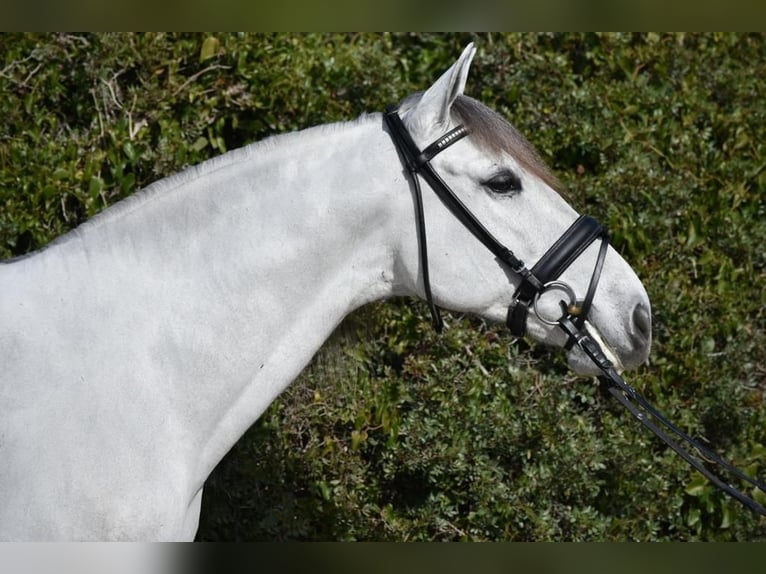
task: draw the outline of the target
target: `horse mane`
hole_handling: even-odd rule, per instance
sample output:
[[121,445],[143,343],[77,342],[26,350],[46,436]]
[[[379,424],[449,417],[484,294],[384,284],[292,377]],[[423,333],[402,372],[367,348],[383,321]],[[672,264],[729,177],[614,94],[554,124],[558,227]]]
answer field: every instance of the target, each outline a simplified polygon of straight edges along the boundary
[[[526,170],[543,181],[550,187],[558,192],[563,192],[563,186],[541,157],[535,148],[517,129],[498,113],[473,98],[460,94],[454,102],[451,109],[453,121],[464,126],[470,130],[470,138],[479,147],[488,153],[497,155],[508,153]],[[413,108],[422,95],[421,91],[405,99],[401,104],[402,111]]]
[[259,140],[202,161],[193,165],[189,165],[174,173],[151,183],[102,211],[80,225],[86,227],[100,224],[102,219],[109,217],[117,217],[132,210],[154,197],[163,193],[171,192],[189,182],[219,170],[248,160],[256,153],[265,149],[272,149],[278,145],[290,144],[292,139],[304,138],[308,135],[321,138],[325,133],[341,130],[346,126],[364,123],[372,116],[368,114],[362,114],[356,120],[323,124],[296,131],[274,134]]
[[75,228],[57,237],[36,251],[1,262],[8,263],[29,257],[50,247],[66,243],[83,232],[100,226],[107,222],[120,218],[158,197],[172,192],[189,182],[224,168],[246,161],[259,151],[290,143],[292,139],[309,135],[322,138],[325,134],[369,121],[376,114],[362,114],[355,120],[323,124],[291,132],[273,134],[263,139],[213,157],[196,164],[187,166],[176,173],[166,176],[151,183],[106,208],[80,224]]

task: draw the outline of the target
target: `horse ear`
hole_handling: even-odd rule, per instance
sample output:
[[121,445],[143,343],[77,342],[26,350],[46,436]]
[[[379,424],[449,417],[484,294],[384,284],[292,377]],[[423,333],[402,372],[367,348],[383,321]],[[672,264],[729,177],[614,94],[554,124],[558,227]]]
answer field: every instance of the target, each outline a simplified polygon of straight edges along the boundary
[[473,43],[469,43],[458,59],[423,95],[408,119],[411,127],[422,133],[428,133],[432,131],[442,131],[448,125],[450,108],[457,97],[463,93],[465,86],[471,62],[476,51]]

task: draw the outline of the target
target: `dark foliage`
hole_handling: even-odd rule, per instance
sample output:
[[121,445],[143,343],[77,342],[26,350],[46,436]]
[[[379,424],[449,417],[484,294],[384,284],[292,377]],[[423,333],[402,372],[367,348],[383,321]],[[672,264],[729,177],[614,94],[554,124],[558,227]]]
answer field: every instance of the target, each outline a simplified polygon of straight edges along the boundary
[[[128,194],[185,166],[272,134],[353,117],[385,106],[430,83],[472,39],[480,46],[467,91],[508,117],[542,152],[565,184],[572,204],[607,223],[617,246],[643,279],[654,305],[655,343],[651,364],[628,378],[687,432],[704,437],[738,466],[763,475],[766,450],[766,299],[766,205],[766,110],[763,106],[766,48],[763,34],[493,34],[295,35],[197,34],[5,35],[0,40],[0,257],[33,251]],[[447,316],[451,327],[441,338],[433,334],[421,303],[405,300],[370,306],[357,313],[300,378],[245,435],[208,481],[199,538],[214,540],[764,540],[766,523],[726,498],[627,417],[592,381],[572,378],[558,353],[511,340],[504,330],[468,317]]]

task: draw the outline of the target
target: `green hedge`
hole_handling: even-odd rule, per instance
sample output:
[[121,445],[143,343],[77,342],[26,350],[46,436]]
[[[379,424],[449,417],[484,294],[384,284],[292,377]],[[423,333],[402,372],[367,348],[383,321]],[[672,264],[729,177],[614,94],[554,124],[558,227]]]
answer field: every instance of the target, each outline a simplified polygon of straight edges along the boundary
[[[616,245],[642,277],[653,302],[655,339],[651,365],[628,375],[633,384],[686,431],[705,438],[738,466],[763,475],[766,450],[766,304],[765,111],[766,43],[763,35],[698,34],[458,34],[312,35],[180,34],[30,35],[3,34],[0,45],[0,257],[19,255],[37,248],[139,188],[186,166],[262,137],[377,110],[430,83],[472,39],[479,48],[466,91],[506,115],[547,157],[568,189],[571,202],[609,225]],[[470,317],[447,316],[450,327],[442,337],[433,334],[423,305],[409,299],[371,305],[352,316],[301,377],[246,434],[207,482],[199,538],[214,540],[765,540],[766,522],[725,497],[627,417],[594,381],[572,377],[558,352],[512,340],[504,330]]]

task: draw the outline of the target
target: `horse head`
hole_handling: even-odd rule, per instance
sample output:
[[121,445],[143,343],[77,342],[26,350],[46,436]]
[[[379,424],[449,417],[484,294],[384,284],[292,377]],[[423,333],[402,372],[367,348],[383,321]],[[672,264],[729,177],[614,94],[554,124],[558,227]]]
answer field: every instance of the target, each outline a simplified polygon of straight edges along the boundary
[[[524,276],[542,258],[560,260],[562,245],[575,236],[595,232],[587,244],[582,244],[557,270],[555,276],[539,284],[521,314],[516,310],[515,329],[539,342],[567,348],[569,364],[577,374],[598,374],[596,366],[556,323],[570,305],[589,297],[587,316],[579,319],[592,337],[598,340],[610,360],[619,368],[633,368],[647,361],[651,343],[651,315],[649,298],[637,275],[613,247],[594,241],[601,227],[593,220],[573,226],[579,215],[561,196],[561,186],[530,143],[500,115],[463,93],[475,47],[468,45],[458,60],[426,91],[406,98],[393,115],[413,150],[405,160],[412,173],[420,197],[418,178],[424,175],[431,188],[440,187],[439,179],[449,191],[437,194],[425,186],[422,195],[422,217],[416,216],[415,225],[421,227],[420,245],[403,233],[399,265],[411,290],[448,309],[476,314],[492,322],[506,322],[518,305],[519,294],[537,279]],[[510,264],[502,249],[512,251]],[[444,198],[443,193],[454,194],[455,200]],[[397,131],[391,122],[388,131]]]

